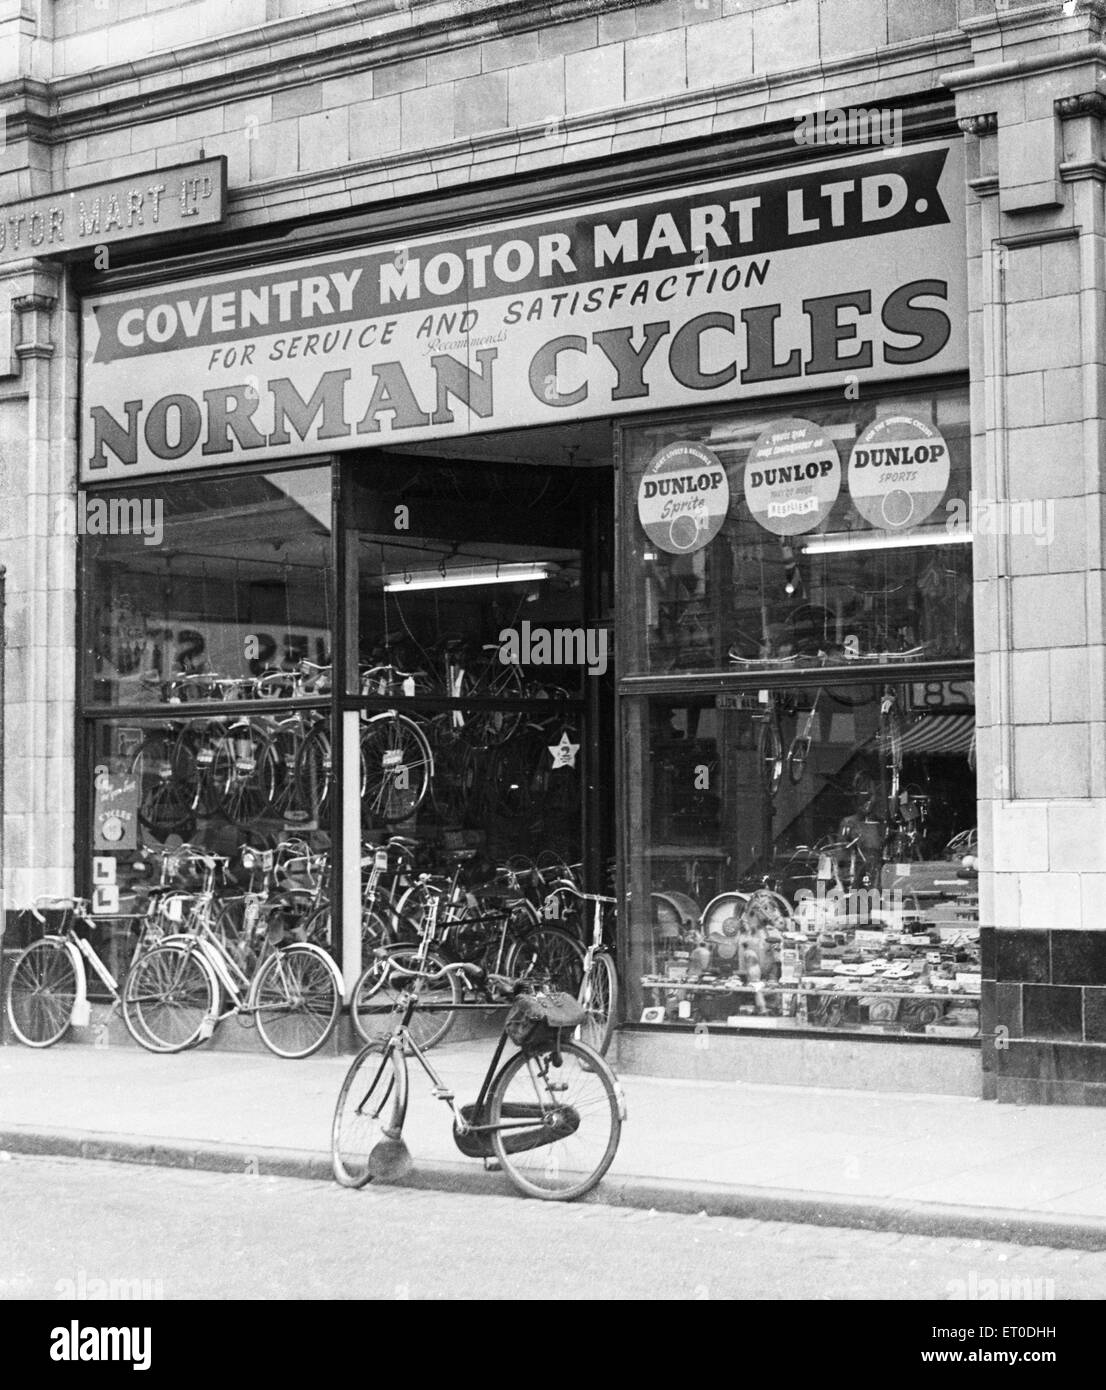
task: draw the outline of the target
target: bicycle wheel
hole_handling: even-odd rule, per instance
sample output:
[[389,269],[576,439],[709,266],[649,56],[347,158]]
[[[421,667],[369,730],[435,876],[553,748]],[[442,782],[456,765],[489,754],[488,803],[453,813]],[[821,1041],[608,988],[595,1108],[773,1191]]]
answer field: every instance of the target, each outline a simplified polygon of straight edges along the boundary
[[777,719],[770,713],[763,718],[757,733],[757,754],[762,786],[769,796],[774,796],[779,788],[783,773],[784,755],[782,740]]
[[541,926],[515,942],[509,950],[504,967],[506,974],[513,978],[524,978],[578,997],[584,974],[584,950],[577,941],[566,932],[558,928]]
[[229,732],[216,751],[211,770],[211,779],[220,813],[233,824],[245,827],[268,815],[275,797],[277,786],[277,757],[268,738],[260,731],[250,726],[240,725]]
[[620,1102],[615,1081],[608,1065],[595,1050],[577,1041],[562,1041],[557,1054],[533,1056],[520,1052],[507,1061],[493,1081],[489,1097],[489,1124],[514,1123],[533,1117],[533,1125],[491,1130],[492,1147],[503,1169],[515,1187],[525,1195],[547,1200],[573,1200],[594,1188],[609,1168],[619,1144],[621,1128]]
[[329,725],[324,719],[312,726],[300,747],[296,759],[294,775],[299,805],[313,814],[315,819],[322,820],[330,798],[333,759]]
[[[517,666],[501,664],[496,656],[490,656],[476,671],[466,671],[462,685],[462,695],[476,699],[522,700],[526,692],[521,672]],[[518,730],[525,716],[524,711],[484,710],[477,708],[467,713],[463,727],[464,738],[477,747],[494,747],[506,743]]]
[[193,822],[199,795],[198,776],[194,759],[185,742],[173,732],[149,734],[139,748],[131,765],[131,773],[138,779],[139,793],[138,813],[141,824],[162,840],[172,833],[182,830]]
[[594,957],[584,976],[579,997],[587,1017],[574,1036],[603,1056],[607,1051],[616,1021],[619,991],[617,974],[612,957],[604,951],[599,951]]
[[135,1041],[151,1052],[175,1053],[194,1046],[209,1034],[216,1012],[218,986],[210,965],[194,947],[183,941],[161,943],[138,960],[127,974],[122,999],[124,1022]]
[[29,1047],[44,1048],[57,1042],[68,1030],[77,994],[77,971],[68,942],[59,937],[46,937],[28,946],[17,959],[8,982],[6,1003],[8,1019],[18,1040]]
[[[350,1003],[350,1015],[355,1030],[365,1043],[381,1041],[391,1033],[401,993],[409,986],[408,978],[384,980],[386,960],[393,959],[404,969],[419,969],[417,948],[399,946],[389,949],[388,957],[373,960],[359,979]],[[420,1002],[409,1023],[409,1032],[421,1049],[429,1049],[444,1039],[458,1017],[452,1006],[461,1003],[461,989],[454,975],[450,974],[433,983],[422,982]],[[446,959],[435,951],[428,951],[424,967],[429,971],[438,971],[446,965]]]
[[341,1002],[340,991],[328,958],[317,948],[303,943],[296,943],[271,954],[262,965],[253,982],[250,999],[259,1035],[270,1051],[283,1058],[296,1059],[309,1056],[324,1045],[336,1025]]
[[405,716],[387,712],[370,718],[361,737],[361,753],[364,769],[365,787],[362,800],[363,819],[370,825],[392,824],[410,819],[422,804],[433,776],[434,764],[430,746],[418,726]]
[[332,1127],[331,1145],[333,1174],[338,1183],[348,1188],[362,1188],[372,1179],[372,1151],[382,1139],[400,1139],[407,1103],[407,1066],[398,1050],[386,1050],[382,1041],[368,1044],[355,1058],[346,1074],[337,1100]]

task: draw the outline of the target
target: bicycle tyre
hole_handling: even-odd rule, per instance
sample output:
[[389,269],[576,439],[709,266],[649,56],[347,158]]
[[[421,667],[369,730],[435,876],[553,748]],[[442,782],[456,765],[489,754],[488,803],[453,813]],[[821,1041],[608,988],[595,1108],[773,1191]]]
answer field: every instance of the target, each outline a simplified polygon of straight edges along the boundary
[[293,775],[299,804],[307,809],[317,820],[322,821],[329,802],[332,784],[333,757],[329,726],[325,719],[316,723],[309,731],[300,746],[296,757]]
[[217,750],[211,768],[212,785],[220,814],[231,824],[245,828],[266,817],[271,809],[277,792],[277,756],[268,737],[254,726],[231,729]]
[[122,998],[122,1008],[125,1025],[136,1043],[150,1051],[161,1053],[176,1053],[195,1046],[209,1033],[204,1026],[216,1017],[219,988],[212,968],[198,950],[183,941],[160,943],[134,963],[125,980]]
[[775,796],[782,780],[784,760],[784,753],[780,731],[776,718],[770,715],[763,719],[757,733],[757,754],[762,788],[770,796]]
[[513,979],[539,980],[550,987],[578,997],[583,980],[585,953],[578,941],[567,932],[559,928],[540,926],[513,943],[508,951],[504,966],[504,973]]
[[69,1029],[77,994],[78,974],[70,943],[59,936],[47,936],[29,945],[17,958],[7,984],[6,1005],[8,1020],[17,1039],[26,1046],[37,1048],[49,1047],[61,1039]]
[[[434,775],[434,759],[429,743],[416,723],[404,715],[386,711],[369,719],[361,736],[360,745],[363,773],[362,816],[369,826],[395,824],[411,819],[424,801]],[[398,772],[403,772],[403,784],[399,782]]]
[[130,771],[138,780],[139,794],[138,818],[141,824],[161,840],[171,834],[192,826],[200,792],[195,762],[191,751],[176,733],[169,732],[147,734],[133,758]]
[[577,1030],[576,1039],[591,1047],[601,1056],[605,1056],[615,1027],[619,997],[619,986],[617,972],[612,957],[605,951],[599,951],[594,956],[581,984],[580,1003],[587,1013],[587,1017]]
[[[400,994],[407,986],[407,979],[382,983],[385,961],[395,958],[403,968],[418,969],[418,947],[389,947],[387,957],[372,960],[358,981],[350,1001],[350,1016],[355,1032],[366,1043],[383,1041],[391,1033]],[[428,1010],[416,1009],[408,1025],[410,1033],[421,1049],[428,1050],[443,1040],[457,1020],[456,1011],[449,1006],[461,1003],[461,987],[452,973],[434,984],[422,986],[429,1000],[440,1007]],[[425,969],[439,971],[447,964],[446,958],[435,951],[427,951]]]
[[[501,664],[496,655],[487,660],[473,672],[466,670],[462,688],[462,695],[475,699],[522,700],[525,696],[525,686],[521,672],[517,666]],[[526,715],[524,711],[485,710],[477,708],[471,712],[463,726],[464,737],[475,747],[492,748],[504,745],[517,733]]]
[[273,953],[264,961],[251,985],[249,1004],[254,1013],[258,1033],[266,1047],[279,1057],[292,1060],[308,1057],[323,1047],[335,1029],[341,1004],[341,994],[330,959],[318,947],[298,942]]
[[488,1101],[489,1124],[496,1127],[505,1117],[516,1118],[533,1111],[556,1129],[558,1117],[564,1117],[564,1134],[549,1141],[524,1148],[529,1132],[490,1130],[493,1150],[509,1180],[522,1194],[543,1200],[570,1201],[587,1193],[599,1183],[614,1160],[621,1134],[621,1107],[617,1084],[608,1064],[595,1050],[577,1041],[563,1040],[556,1053],[533,1056],[521,1051],[507,1061],[493,1080]]
[[401,1134],[407,1106],[407,1065],[398,1049],[387,1049],[382,1042],[371,1042],[359,1052],[348,1069],[337,1099],[332,1125],[331,1144],[332,1169],[336,1182],[347,1188],[360,1189],[369,1183],[373,1177],[371,1162],[372,1151],[381,1139],[398,1139]]

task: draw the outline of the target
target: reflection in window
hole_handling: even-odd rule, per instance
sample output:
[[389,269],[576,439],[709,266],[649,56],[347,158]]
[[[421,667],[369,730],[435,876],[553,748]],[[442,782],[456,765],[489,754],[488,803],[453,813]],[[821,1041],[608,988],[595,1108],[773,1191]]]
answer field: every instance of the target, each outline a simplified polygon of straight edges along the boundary
[[[331,660],[331,617],[328,593],[331,489],[329,468],[236,476],[218,481],[183,480],[104,492],[86,494],[84,553],[86,699],[96,704],[145,704],[198,696],[201,685],[239,681],[275,670],[289,671],[302,661],[325,667]],[[154,534],[100,534],[93,518],[126,515],[125,503],[160,522]]]
[[971,1035],[978,1029],[978,935],[975,884],[974,692],[970,681],[834,685],[632,700],[627,711],[631,824],[640,828],[631,849],[631,984],[642,1020],[739,1025],[745,1020],[783,1026],[869,1026],[882,1031]]
[[[773,418],[762,413],[743,421],[643,428],[629,433],[624,488],[626,582],[636,613],[627,636],[628,674],[763,669],[894,659],[936,660],[970,657],[973,649],[970,533],[969,529],[970,443],[966,392],[953,391],[868,404],[860,401],[806,409],[808,432],[821,449],[786,453],[810,442],[802,438],[773,444],[787,458],[833,460],[835,483],[816,507],[816,482],[770,488],[762,479],[778,476],[754,454],[773,433]],[[643,480],[667,447],[686,438],[703,445],[725,470],[730,501],[716,534],[699,548],[682,551],[680,535],[646,531],[638,513]],[[932,430],[947,454],[947,480],[938,492],[911,498],[915,470],[900,466],[870,470],[891,485],[879,511],[853,495],[849,464],[866,433],[887,420],[905,420],[904,430]],[[893,499],[919,523],[901,528],[885,519],[896,516]],[[779,435],[799,434],[803,421],[776,421]],[[751,476],[761,480],[751,493],[746,485]]]

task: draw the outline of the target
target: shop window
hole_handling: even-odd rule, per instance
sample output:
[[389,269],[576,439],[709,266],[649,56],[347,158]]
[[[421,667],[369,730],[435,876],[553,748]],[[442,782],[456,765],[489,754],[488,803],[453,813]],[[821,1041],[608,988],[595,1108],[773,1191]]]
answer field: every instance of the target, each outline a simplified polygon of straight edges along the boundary
[[125,947],[136,926],[126,913],[140,909],[150,885],[197,887],[179,853],[184,845],[221,857],[213,886],[219,913],[241,916],[250,895],[284,895],[304,920],[326,900],[334,781],[332,764],[331,473],[325,467],[207,479],[177,479],[82,494],[79,504],[83,559],[85,744],[83,793],[89,830],[84,850],[99,911]]
[[403,829],[439,844],[481,848],[501,862],[515,856],[579,859],[583,757],[581,702],[587,670],[606,673],[612,658],[609,626],[585,621],[582,551],[590,484],[576,470],[392,455],[375,457],[352,478],[349,549],[357,558],[356,667],[351,659],[349,690],[364,701],[362,747],[367,786],[362,806],[369,829]]
[[83,534],[84,652],[83,687],[87,704],[117,706],[144,705],[243,693],[233,686],[275,671],[292,671],[303,660],[325,668],[331,662],[331,612],[329,596],[331,481],[326,467],[203,480],[184,479],[81,494],[77,517]]
[[897,659],[946,660],[972,656],[969,423],[966,391],[816,406],[783,418],[764,413],[707,424],[669,424],[627,432],[625,577],[634,614],[625,636],[626,675],[750,670]]
[[974,1037],[979,1027],[979,965],[975,856],[976,821],[966,392],[949,392],[809,409],[778,421],[762,415],[721,422],[688,422],[627,432],[622,577],[632,618],[623,637],[631,674],[621,682],[627,807],[629,919],[623,930],[630,1021],[706,1027],[851,1030],[922,1036]]

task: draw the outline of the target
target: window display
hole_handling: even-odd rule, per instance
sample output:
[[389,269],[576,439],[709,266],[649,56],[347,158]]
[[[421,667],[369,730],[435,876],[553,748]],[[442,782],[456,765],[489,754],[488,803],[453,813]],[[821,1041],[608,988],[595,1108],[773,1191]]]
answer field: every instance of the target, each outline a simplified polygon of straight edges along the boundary
[[630,673],[621,682],[629,831],[629,1019],[643,1022],[970,1037],[978,1032],[980,971],[975,884],[974,688],[971,665],[971,548],[958,501],[968,497],[967,398],[962,390],[807,409],[804,417],[683,422],[629,432],[624,490],[624,580],[635,616],[625,639]]
[[351,490],[349,548],[357,558],[358,588],[356,693],[364,699],[365,823],[374,827],[402,824],[436,840],[461,839],[499,858],[552,852],[571,862],[579,861],[582,772],[581,703],[585,670],[607,660],[607,632],[584,626],[582,550],[587,482],[571,470],[444,461],[412,454],[376,458],[372,468],[358,473]]

